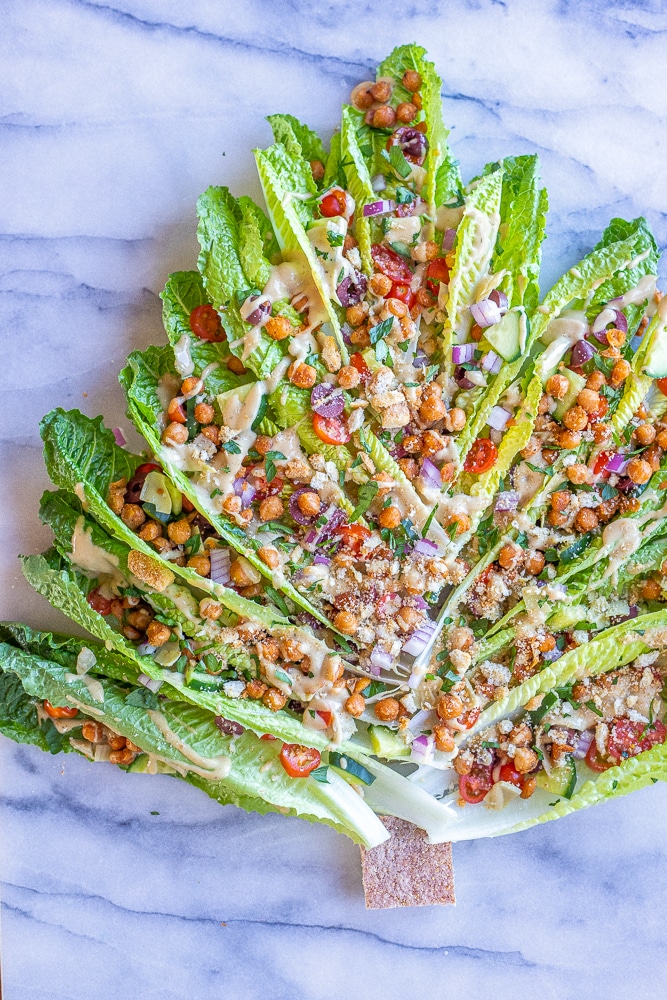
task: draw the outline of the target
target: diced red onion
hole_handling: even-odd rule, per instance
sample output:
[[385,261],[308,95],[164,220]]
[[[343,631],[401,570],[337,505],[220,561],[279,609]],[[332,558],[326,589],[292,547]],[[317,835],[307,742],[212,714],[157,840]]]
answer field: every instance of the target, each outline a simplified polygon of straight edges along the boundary
[[[412,598],[414,606],[420,610],[428,610],[429,604],[419,595],[413,595],[413,598]],[[415,549],[418,547],[415,543]],[[435,547],[437,552],[437,545],[436,547]]]
[[230,585],[231,579],[230,570],[231,562],[230,551],[226,548],[214,548],[209,550],[210,568],[210,578],[212,582],[226,586]]
[[469,390],[474,388],[474,383],[463,373],[456,378],[457,385],[464,390]]
[[268,296],[251,295],[244,302],[240,308],[240,314],[242,318],[252,326],[259,325],[264,320],[268,318],[271,312],[271,302]]
[[578,737],[574,747],[573,756],[576,759],[584,759],[586,756],[590,747],[594,740],[594,730],[588,730],[581,733]]
[[563,655],[563,651],[557,648],[559,647],[554,647],[554,648],[542,654],[545,661],[552,662],[558,659]]
[[615,484],[617,489],[622,492],[626,492],[635,488],[637,484],[633,480],[628,477],[624,477],[619,479],[617,483]]
[[501,312],[496,302],[489,298],[473,303],[470,307],[471,314],[476,324],[483,329],[499,322],[501,318]]
[[341,326],[341,333],[344,343],[349,346],[351,343],[351,337],[352,329],[349,324],[345,323]]
[[513,490],[500,492],[497,496],[494,509],[499,512],[510,512],[516,510],[518,507],[520,498],[518,492]]
[[337,417],[344,411],[344,397],[341,389],[329,383],[324,382],[315,385],[311,393],[311,406],[313,410],[320,415],[327,418]]
[[141,684],[149,690],[156,694],[164,682],[158,679],[153,679],[142,673],[139,675],[138,680]]
[[420,348],[418,348],[414,358],[412,364],[414,368],[424,368],[429,364],[429,360],[427,356],[424,351]]
[[452,346],[452,363],[455,365],[459,365],[472,362],[474,357],[475,349],[475,343],[473,342]]
[[453,248],[456,236],[456,230],[451,228],[445,230],[443,234],[442,243],[441,247],[443,252],[446,253],[450,252]]
[[414,762],[421,764],[427,764],[431,763],[434,757],[435,749],[435,740],[433,736],[423,734],[418,736],[412,741],[410,749],[410,759]]
[[243,508],[248,508],[254,499],[257,491],[249,482],[242,477],[238,477],[234,482],[233,486],[234,492],[241,500]]
[[376,646],[370,654],[370,664],[371,668],[370,672],[377,676],[382,670],[390,670],[394,663],[394,658],[391,653]]
[[289,502],[289,511],[291,516],[297,524],[304,526],[312,525],[318,515],[307,516],[301,510],[298,504],[299,497],[305,493],[310,493],[315,491],[309,486],[301,486],[294,491],[290,497]]
[[433,488],[442,489],[442,479],[440,471],[436,465],[428,458],[424,458],[420,471],[420,475],[426,484]]
[[317,565],[328,565],[331,563],[331,559],[328,557],[318,553],[313,557],[313,563]]
[[402,648],[404,653],[416,657],[427,647],[430,640],[437,628],[437,623],[431,620],[427,620],[414,632],[404,644]]
[[240,736],[245,732],[245,728],[239,723],[233,720],[226,719],[220,716],[216,716],[214,720],[217,727],[223,735],[232,736]]
[[122,447],[127,443],[121,428],[117,427],[112,430],[116,444],[120,447]]
[[375,174],[371,180],[371,185],[374,192],[379,192],[385,189],[387,185],[386,179],[383,174]]
[[326,521],[320,529],[318,534],[320,539],[327,537],[333,533],[337,527],[341,526],[346,520],[345,512],[332,504],[327,507],[322,516]]
[[489,413],[487,422],[490,427],[498,431],[503,431],[512,415],[505,408],[498,406],[494,406]]
[[495,302],[502,316],[508,311],[508,298],[506,294],[498,289],[493,289],[489,295],[489,299]]
[[[427,556],[432,556],[436,554],[438,550],[437,544],[429,539],[423,538],[417,540],[414,544],[414,551]],[[438,478],[440,478],[440,474],[438,472]]]
[[490,351],[483,356],[480,363],[480,367],[490,373],[495,374],[499,373],[502,367],[502,358],[493,351]]
[[607,460],[605,467],[606,471],[621,475],[624,473],[629,461],[623,453],[616,453]]
[[363,300],[367,290],[367,279],[356,270],[353,275],[349,275],[342,280],[336,289],[336,294],[341,304],[344,308],[358,304]]
[[392,213],[396,207],[396,202],[390,199],[386,199],[364,205],[362,212],[364,217],[378,216]]
[[583,339],[576,343],[572,349],[571,356],[571,364],[575,367],[580,367],[589,362],[595,353],[595,347]]

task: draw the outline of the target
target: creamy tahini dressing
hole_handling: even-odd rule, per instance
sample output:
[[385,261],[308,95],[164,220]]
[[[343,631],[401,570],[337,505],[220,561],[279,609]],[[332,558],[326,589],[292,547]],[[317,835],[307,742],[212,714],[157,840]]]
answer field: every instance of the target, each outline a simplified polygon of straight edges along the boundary
[[651,298],[655,291],[657,279],[655,275],[647,274],[641,278],[637,285],[630,289],[615,302],[616,308],[620,309],[631,304],[640,304],[650,298]]
[[583,339],[588,329],[588,325],[584,311],[566,311],[549,323],[545,332],[542,336],[542,341],[548,345],[540,356],[535,369],[543,380],[558,364],[570,348]]
[[305,260],[284,261],[271,269],[271,275],[263,290],[263,294],[269,297],[272,302],[287,299],[291,301],[296,295],[303,296],[308,302],[308,321],[311,328],[324,322],[328,317],[321,295],[313,279],[308,265]]
[[390,243],[397,242],[411,244],[420,233],[422,226],[422,220],[420,216],[408,216],[404,217],[391,217],[384,240]]
[[642,541],[642,534],[636,520],[625,518],[619,518],[606,526],[603,531],[602,538],[604,547],[611,549],[607,566],[603,575],[603,580],[616,575],[620,566],[638,549]]
[[100,703],[104,703],[104,689],[102,683],[98,680],[85,675],[67,672],[64,677],[67,683],[78,681],[84,684],[87,688],[93,700]]
[[[330,298],[334,298],[338,303],[337,288],[344,278],[354,274],[354,270],[350,262],[344,256],[344,239],[347,232],[347,222],[342,218],[335,216],[313,226],[307,232],[309,241],[315,252],[316,265],[318,270],[322,286]],[[331,245],[329,237],[335,240],[342,238],[340,245]]]
[[194,371],[194,363],[191,356],[190,347],[190,338],[187,334],[183,334],[176,343],[173,348],[174,358],[174,367],[183,378],[189,375]]
[[[192,763],[184,768],[193,771],[210,780],[222,780],[228,776],[231,769],[231,761],[228,756],[222,755],[211,758],[202,756],[180,739],[176,733],[172,730],[163,714],[155,710],[148,710],[147,713],[153,723],[168,743],[176,749]],[[169,764],[177,769],[183,769],[183,764],[169,760]]]
[[90,530],[85,529],[85,520],[82,516],[77,519],[71,541],[72,550],[69,558],[72,563],[85,572],[98,576],[102,575],[119,576],[119,559],[93,543]]

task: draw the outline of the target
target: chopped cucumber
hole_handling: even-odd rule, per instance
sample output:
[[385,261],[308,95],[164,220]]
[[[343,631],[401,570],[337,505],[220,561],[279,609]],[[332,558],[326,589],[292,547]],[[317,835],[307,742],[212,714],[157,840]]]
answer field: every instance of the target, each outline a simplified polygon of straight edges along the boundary
[[357,761],[345,754],[332,750],[329,754],[329,763],[338,770],[342,771],[346,777],[355,784],[371,785],[376,777],[370,773],[366,768]]
[[643,368],[644,373],[653,378],[663,378],[667,376],[667,336],[664,331],[660,331],[662,335],[656,335],[649,349]]
[[586,379],[577,373],[570,370],[565,367],[559,374],[563,375],[568,379],[569,387],[564,397],[559,400],[553,414],[556,420],[561,420],[565,412],[573,406],[579,393],[586,385]]
[[368,728],[368,734],[373,751],[378,757],[390,760],[410,756],[410,749],[396,732],[384,726],[370,725]]
[[577,774],[575,762],[572,758],[568,758],[565,763],[553,769],[548,776],[545,771],[540,771],[537,777],[537,786],[551,793],[567,799],[571,798],[575,790],[577,779]]
[[172,491],[165,476],[161,473],[154,470],[148,473],[141,490],[141,500],[146,503],[152,504],[158,514],[165,515],[170,515],[173,509],[172,498]]
[[521,342],[522,336],[521,323],[523,314],[515,309],[506,313],[498,323],[488,327],[484,331],[484,337],[495,351],[507,362],[512,362],[521,356],[522,348]]

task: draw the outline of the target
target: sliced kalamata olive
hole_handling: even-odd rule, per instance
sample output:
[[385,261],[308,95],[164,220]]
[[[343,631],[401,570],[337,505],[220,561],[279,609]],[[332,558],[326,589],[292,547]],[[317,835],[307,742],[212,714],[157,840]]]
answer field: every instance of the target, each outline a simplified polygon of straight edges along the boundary
[[359,304],[363,299],[367,290],[367,279],[361,274],[355,271],[353,275],[349,275],[337,286],[336,293],[341,305],[346,308],[353,305]]
[[337,417],[344,411],[344,399],[341,389],[328,383],[320,383],[315,386],[311,393],[311,406],[314,411],[322,416],[329,418]]

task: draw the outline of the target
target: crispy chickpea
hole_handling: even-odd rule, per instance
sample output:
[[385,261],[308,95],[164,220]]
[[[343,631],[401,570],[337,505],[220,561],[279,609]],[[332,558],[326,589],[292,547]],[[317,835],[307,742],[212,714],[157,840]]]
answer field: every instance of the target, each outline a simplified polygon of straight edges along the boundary
[[135,753],[129,749],[123,749],[123,750],[111,752],[109,756],[109,763],[127,766],[133,762],[135,758]]
[[437,244],[431,240],[427,240],[416,244],[410,253],[413,259],[420,263],[424,263],[435,259],[439,254],[440,250]]
[[501,549],[498,555],[498,562],[502,568],[509,569],[518,567],[522,560],[523,551],[520,546],[511,542],[504,545]]
[[406,315],[408,311],[407,305],[399,299],[393,297],[386,299],[386,304],[387,308],[392,315],[400,318]]
[[224,499],[222,506],[225,511],[230,514],[237,514],[241,511],[242,505],[240,497],[234,495],[230,495]]
[[470,529],[472,523],[470,517],[464,513],[460,513],[452,515],[448,518],[446,526],[456,525],[455,536],[456,537],[464,533]]
[[537,766],[538,760],[537,754],[529,748],[523,747],[518,747],[513,760],[514,768],[520,773],[527,773],[531,771]]
[[554,649],[556,645],[556,641],[555,637],[551,634],[546,634],[544,638],[540,641],[539,646],[539,650],[544,653],[550,651]]
[[635,438],[640,446],[646,446],[652,444],[656,437],[656,429],[650,424],[643,423],[637,427],[634,433]]
[[177,521],[171,522],[167,527],[167,533],[170,540],[176,545],[182,545],[190,539],[192,532],[191,527],[187,519],[183,518]]
[[460,698],[456,694],[449,693],[441,695],[438,701],[436,707],[437,714],[441,720],[445,721],[457,718],[463,711],[464,706]]
[[210,403],[200,402],[194,407],[194,417],[197,422],[204,425],[212,423],[215,415],[214,407]]
[[162,536],[162,527],[155,521],[150,520],[144,525],[138,533],[140,538],[145,541],[152,542],[156,539]]
[[261,578],[260,574],[243,556],[239,556],[230,563],[230,577],[233,583],[239,587],[246,587],[258,583]]
[[540,550],[534,550],[526,553],[524,561],[524,565],[527,572],[532,575],[539,575],[545,567],[545,556]]
[[280,564],[280,557],[278,551],[271,546],[263,546],[257,550],[257,556],[271,569],[276,569]]
[[200,391],[201,380],[196,376],[188,376],[181,382],[181,394],[187,395],[194,391]]
[[392,92],[392,83],[388,80],[383,79],[378,81],[370,87],[370,93],[374,101],[385,103],[390,100]]
[[109,732],[107,739],[107,741],[111,749],[116,751],[124,749],[126,746],[127,741],[124,736]]
[[199,611],[201,616],[206,619],[213,621],[219,619],[223,612],[223,606],[218,602],[211,598],[208,597],[203,599],[199,603]]
[[639,499],[635,497],[629,497],[625,496],[620,498],[618,510],[620,515],[623,516],[630,513],[637,513],[641,507],[641,503]]
[[560,490],[551,494],[550,503],[552,511],[562,511],[566,510],[570,503],[573,495],[567,490]]
[[422,419],[428,422],[434,422],[444,417],[447,412],[445,404],[442,398],[442,392],[441,387],[434,383],[430,383],[424,391],[422,398],[422,402],[419,408],[419,412]]
[[314,517],[320,512],[321,506],[321,500],[319,494],[313,490],[299,494],[297,501],[297,505],[304,516],[310,517]]
[[417,71],[411,70],[406,70],[402,78],[402,84],[405,90],[411,93],[414,93],[419,90],[422,85],[422,77]]
[[520,797],[523,799],[528,799],[534,794],[537,788],[537,780],[536,776],[529,775],[524,779],[521,790]]
[[611,519],[614,515],[619,506],[619,498],[613,497],[603,501],[596,507],[596,511],[599,521],[605,523]]
[[356,304],[348,307],[346,310],[346,320],[349,325],[353,327],[356,327],[362,324],[365,320],[367,311],[362,304]]
[[122,600],[118,598],[111,600],[110,610],[111,614],[118,619],[122,620],[124,613],[124,605]]
[[612,436],[612,429],[608,424],[602,423],[595,423],[592,428],[593,438],[597,444],[604,444],[610,440]]
[[658,432],[656,439],[656,444],[664,450],[667,450],[667,429],[663,429]]
[[416,460],[412,458],[403,458],[398,460],[398,464],[404,474],[408,479],[412,480],[417,477],[419,470]]
[[558,456],[558,452],[551,449],[543,449],[542,456],[544,460],[547,464],[552,464]]
[[463,756],[457,756],[454,760],[452,765],[455,771],[460,775],[465,775],[471,773],[472,769],[472,761]]
[[455,479],[457,471],[456,463],[452,462],[445,462],[440,470],[441,479],[444,484],[451,482]]
[[379,523],[383,528],[394,529],[398,527],[401,521],[402,517],[400,509],[394,506],[390,506],[383,509],[379,517]]
[[601,400],[600,394],[589,388],[584,388],[579,393],[577,397],[577,404],[588,414],[593,414],[599,409]]
[[417,434],[404,435],[401,444],[403,450],[410,454],[417,454],[421,452],[421,439]]
[[371,345],[370,337],[367,326],[363,325],[353,330],[350,336],[350,342],[358,348],[365,348]]
[[573,524],[575,529],[582,534],[593,530],[598,527],[599,520],[595,511],[590,508],[582,508],[576,513]]
[[258,700],[262,698],[267,689],[267,685],[260,680],[255,678],[250,680],[247,684],[244,692],[246,696],[254,700]]
[[357,616],[350,612],[346,611],[339,611],[333,619],[333,623],[337,630],[346,635],[351,635],[355,634],[359,626],[359,622]]
[[129,612],[127,616],[128,623],[138,630],[141,631],[145,631],[153,617],[153,612],[146,607],[141,607]]
[[344,705],[345,710],[351,715],[356,718],[360,717],[365,709],[366,705],[365,700],[361,694],[355,693],[350,696],[346,701]]
[[220,431],[216,424],[209,424],[201,428],[202,435],[209,439],[217,447],[220,441]]
[[448,413],[445,418],[445,428],[451,433],[455,433],[460,431],[465,427],[467,419],[465,411],[461,408],[457,407],[453,407]]
[[210,560],[208,556],[202,555],[194,555],[188,559],[187,566],[195,571],[199,575],[206,578],[210,572]]
[[153,620],[148,626],[146,630],[147,641],[154,646],[163,646],[171,637],[171,629],[164,623]]
[[142,507],[137,504],[131,504],[125,503],[121,511],[121,519],[131,530],[136,531],[146,520],[146,516]]
[[454,626],[447,637],[447,649],[452,650],[456,649],[463,651],[469,650],[474,645],[474,634],[469,626]]
[[661,595],[661,586],[656,580],[648,579],[641,584],[641,595],[644,600],[658,600]]
[[370,278],[369,283],[371,291],[376,295],[380,297],[385,297],[391,291],[392,285],[391,279],[383,273],[379,272],[376,273]]
[[640,485],[648,482],[652,474],[651,465],[640,457],[630,459],[627,468],[626,473],[633,483]]
[[258,435],[254,443],[254,448],[261,456],[265,456],[273,447],[273,442],[271,437],[266,435]]
[[655,444],[648,446],[641,456],[648,463],[653,473],[660,468],[663,452],[661,448]]
[[418,110],[415,104],[411,102],[403,102],[396,107],[396,117],[399,122],[406,124],[414,120]]
[[395,124],[396,118],[395,110],[387,105],[383,105],[370,112],[370,124],[376,128],[390,128]]
[[454,750],[455,746],[455,742],[452,733],[444,723],[433,725],[433,735],[435,739],[435,743],[436,749],[442,752],[450,752]]
[[86,721],[82,727],[82,737],[92,743],[99,743],[104,739],[105,731],[104,727],[101,724],[94,721]]
[[309,162],[309,163],[313,179],[316,183],[322,180],[325,173],[325,169],[324,165],[321,161],[317,160],[313,160]]
[[267,334],[274,340],[279,341],[287,338],[295,331],[286,316],[272,316],[267,321],[264,328]]
[[264,660],[274,664],[279,659],[280,653],[280,646],[276,639],[268,635],[263,641],[257,644],[258,655]]
[[416,293],[415,300],[417,305],[423,308],[431,308],[435,305],[436,299],[426,288],[420,288]]
[[396,620],[400,627],[404,632],[408,632],[414,629],[421,621],[423,616],[418,611],[411,607],[405,606],[396,613]]
[[568,520],[567,515],[559,511],[551,509],[547,514],[547,520],[550,526],[556,528],[565,526]]
[[617,328],[611,328],[606,331],[607,340],[610,346],[615,348],[619,348],[623,346],[626,340],[626,333]]
[[242,361],[242,360],[234,355],[230,355],[225,362],[227,369],[233,373],[239,375],[245,374],[247,370]]
[[341,368],[336,376],[340,387],[347,390],[352,389],[358,386],[360,381],[360,375],[357,369],[352,365],[346,365]]
[[188,431],[186,426],[176,422],[172,422],[167,426],[162,435],[162,442],[168,445],[181,445],[188,441]]
[[629,362],[624,359],[619,359],[613,366],[609,379],[610,385],[615,388],[621,385],[628,377],[631,371],[631,366]]
[[394,721],[398,716],[400,709],[400,704],[396,698],[388,697],[377,702],[374,706],[374,711],[377,718],[381,721],[385,722]]
[[259,511],[260,519],[265,522],[279,518],[284,514],[284,505],[281,499],[276,496],[263,499],[260,504]]
[[584,430],[588,422],[588,416],[585,410],[580,405],[575,405],[565,412],[562,419],[563,426],[572,431],[579,431]]
[[281,710],[285,705],[287,701],[287,696],[275,688],[270,688],[263,694],[262,701],[264,705],[274,712]]
[[575,463],[567,467],[566,474],[569,482],[575,485],[581,485],[587,483],[591,477],[591,473],[588,467],[583,463]]
[[565,376],[558,374],[554,374],[548,378],[545,387],[547,394],[556,399],[563,399],[569,388],[569,381]]
[[597,392],[606,382],[605,374],[596,368],[588,377],[586,383],[586,388],[590,389]]
[[571,450],[579,447],[581,440],[581,434],[577,431],[564,428],[557,432],[557,442],[562,449]]

